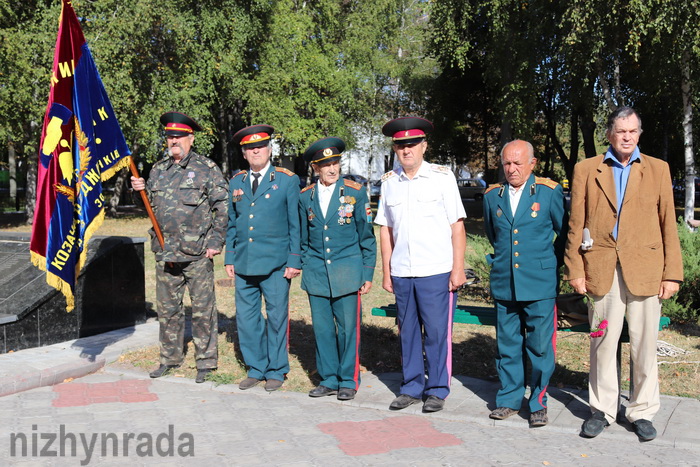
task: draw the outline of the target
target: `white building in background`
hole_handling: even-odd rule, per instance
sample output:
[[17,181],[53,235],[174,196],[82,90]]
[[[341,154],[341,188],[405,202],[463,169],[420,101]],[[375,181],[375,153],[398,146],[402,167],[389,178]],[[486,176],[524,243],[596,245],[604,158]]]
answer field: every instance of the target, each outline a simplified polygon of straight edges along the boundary
[[355,134],[355,144],[347,149],[341,159],[341,170],[343,174],[351,174],[360,175],[370,180],[378,180],[385,172],[385,158],[389,156],[391,145],[390,140],[384,136],[377,130],[370,132],[365,129],[356,127],[354,132]]

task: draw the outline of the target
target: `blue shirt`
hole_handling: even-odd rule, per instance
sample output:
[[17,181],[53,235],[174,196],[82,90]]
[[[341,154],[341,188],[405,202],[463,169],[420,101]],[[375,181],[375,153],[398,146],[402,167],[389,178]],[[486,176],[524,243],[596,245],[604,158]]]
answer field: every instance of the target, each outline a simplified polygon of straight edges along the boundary
[[604,161],[610,160],[613,173],[613,178],[615,183],[617,204],[617,219],[613,231],[613,236],[617,241],[619,221],[621,214],[621,209],[633,161],[640,161],[640,152],[638,147],[636,147],[629,160],[627,165],[623,166],[619,161],[614,154],[612,147],[609,147],[605,154]]

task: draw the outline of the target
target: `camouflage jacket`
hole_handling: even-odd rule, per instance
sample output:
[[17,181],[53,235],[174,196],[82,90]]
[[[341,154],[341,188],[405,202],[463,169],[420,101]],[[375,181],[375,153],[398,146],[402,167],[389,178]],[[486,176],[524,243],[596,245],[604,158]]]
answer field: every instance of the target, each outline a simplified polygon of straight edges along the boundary
[[152,246],[157,261],[184,262],[205,258],[206,248],[222,251],[225,241],[225,235],[228,219],[227,206],[228,194],[227,185],[218,166],[210,159],[191,152],[176,164],[170,156],[158,162],[152,168],[147,186],[154,212],[164,236],[164,246],[162,250],[151,228]]

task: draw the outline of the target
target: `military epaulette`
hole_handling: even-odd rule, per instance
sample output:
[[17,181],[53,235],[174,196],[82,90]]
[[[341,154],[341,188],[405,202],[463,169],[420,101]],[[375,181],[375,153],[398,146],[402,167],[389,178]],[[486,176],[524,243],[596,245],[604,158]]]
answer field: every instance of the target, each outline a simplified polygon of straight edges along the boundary
[[395,173],[394,171],[390,171],[386,173],[381,177],[381,181],[383,182],[390,178],[391,177],[395,175]]
[[303,193],[311,189],[315,186],[315,183],[309,185],[302,189],[300,193]]
[[537,177],[536,176],[535,181],[537,185],[543,185],[548,187],[552,189],[555,189],[559,184],[555,181],[548,178],[542,177]]
[[237,176],[245,174],[248,171],[244,170],[241,170],[232,177],[233,178],[237,177]]
[[285,168],[281,167],[275,167],[275,171],[283,173],[289,176],[294,176],[295,174],[295,173]]
[[493,190],[501,187],[503,185],[499,184],[492,184],[485,190],[484,194],[488,193]]
[[213,168],[214,167],[218,165],[211,159],[205,156],[200,156],[200,160],[209,168]]
[[445,174],[446,174],[452,171],[447,167],[442,165],[434,164],[430,164],[430,167],[432,171]]
[[360,190],[364,187],[361,184],[355,181],[347,179],[344,179],[344,183],[346,187],[347,186],[356,190]]

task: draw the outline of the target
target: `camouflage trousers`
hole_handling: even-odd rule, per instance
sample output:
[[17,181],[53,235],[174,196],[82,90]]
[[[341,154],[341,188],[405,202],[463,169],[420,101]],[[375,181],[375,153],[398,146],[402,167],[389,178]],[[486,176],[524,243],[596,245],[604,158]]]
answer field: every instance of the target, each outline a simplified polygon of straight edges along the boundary
[[215,301],[213,261],[205,258],[197,261],[166,264],[161,261],[156,261],[156,287],[157,309],[160,326],[160,363],[166,365],[179,365],[183,363],[184,351],[185,311],[183,305],[185,286],[189,291],[192,307],[192,335],[194,343],[197,369],[212,369],[217,367],[218,355],[217,341],[218,337],[218,316]]

